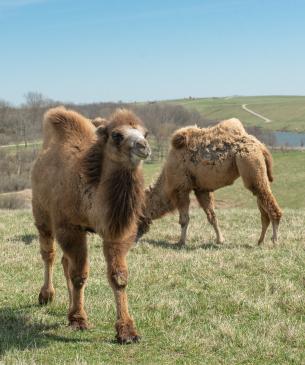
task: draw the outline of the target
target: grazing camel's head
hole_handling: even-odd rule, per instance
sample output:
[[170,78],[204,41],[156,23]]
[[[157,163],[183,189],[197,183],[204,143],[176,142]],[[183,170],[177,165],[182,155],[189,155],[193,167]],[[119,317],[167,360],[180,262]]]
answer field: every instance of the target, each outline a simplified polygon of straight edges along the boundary
[[145,159],[150,156],[151,151],[147,139],[147,132],[141,120],[132,112],[126,109],[118,109],[110,118],[108,122],[97,128],[97,133],[105,145],[105,153],[108,158],[115,162],[122,163],[127,167],[136,167],[140,161]]

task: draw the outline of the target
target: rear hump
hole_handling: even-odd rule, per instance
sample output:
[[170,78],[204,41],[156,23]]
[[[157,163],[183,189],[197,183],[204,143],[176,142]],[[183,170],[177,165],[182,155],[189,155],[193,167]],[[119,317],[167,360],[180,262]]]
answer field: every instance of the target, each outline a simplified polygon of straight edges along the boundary
[[85,138],[92,135],[95,129],[94,125],[86,118],[80,114],[72,110],[69,110],[62,106],[58,107],[52,108],[45,113],[43,121],[43,132],[44,146],[49,145],[50,140],[57,141],[64,141],[69,139],[78,138]]

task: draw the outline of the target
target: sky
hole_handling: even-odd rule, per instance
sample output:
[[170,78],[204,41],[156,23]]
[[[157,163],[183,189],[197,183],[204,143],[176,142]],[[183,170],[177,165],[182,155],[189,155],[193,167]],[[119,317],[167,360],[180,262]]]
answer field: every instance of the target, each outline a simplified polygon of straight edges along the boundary
[[23,103],[25,93],[30,91],[39,92],[47,97],[60,101],[81,103],[107,101],[138,101],[172,99],[187,97],[202,97],[244,95],[305,95],[305,0],[299,0],[106,0],[0,0],[0,98],[15,104]]

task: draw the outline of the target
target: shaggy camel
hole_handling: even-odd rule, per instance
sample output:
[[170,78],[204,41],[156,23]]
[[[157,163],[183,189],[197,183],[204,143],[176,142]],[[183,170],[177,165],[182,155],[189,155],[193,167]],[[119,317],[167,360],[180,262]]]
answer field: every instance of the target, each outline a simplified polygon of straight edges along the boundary
[[145,206],[138,230],[137,239],[147,232],[152,221],[161,217],[168,212],[178,209],[180,215],[179,220],[181,227],[181,236],[178,244],[185,245],[189,216],[190,192],[194,191],[196,198],[206,214],[209,222],[213,227],[217,236],[217,243],[223,243],[223,237],[219,228],[214,209],[214,198],[213,191],[225,186],[230,185],[241,175],[245,187],[257,196],[257,202],[261,215],[262,229],[258,244],[263,242],[267,228],[271,220],[273,228],[273,234],[272,239],[275,244],[277,240],[277,230],[282,213],[271,191],[269,182],[273,181],[272,172],[272,158],[267,148],[252,135],[247,134],[239,119],[232,118],[209,128],[187,127],[177,130],[172,136],[172,146],[167,160],[159,177],[154,185],[146,190]]
[[103,122],[98,129],[90,121],[74,111],[60,107],[49,110],[43,119],[43,146],[32,171],[33,213],[39,234],[41,253],[45,268],[44,282],[39,295],[39,304],[45,304],[53,299],[55,293],[52,281],[53,266],[55,257],[55,237],[63,251],[62,265],[67,282],[70,303],[68,315],[69,324],[76,329],[84,329],[88,327],[87,316],[84,307],[84,289],[89,270],[86,236],[87,232],[95,232],[103,238],[103,249],[107,265],[108,280],[114,292],[117,312],[116,337],[120,343],[136,342],[138,338],[134,323],[128,311],[126,288],[128,274],[126,256],[134,241],[137,228],[137,221],[143,204],[144,190],[141,161],[149,156],[150,150],[146,137],[146,130],[140,120],[131,112],[125,109],[117,110],[110,118],[108,123]]

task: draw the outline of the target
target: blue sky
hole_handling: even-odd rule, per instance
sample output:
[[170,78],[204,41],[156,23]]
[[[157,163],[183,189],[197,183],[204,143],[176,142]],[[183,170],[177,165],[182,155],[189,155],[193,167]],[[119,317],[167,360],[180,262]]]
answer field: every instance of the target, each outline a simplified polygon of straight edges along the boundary
[[239,95],[296,94],[305,95],[305,0],[155,0],[147,1],[129,0],[93,1],[61,0],[0,0],[0,98],[15,103],[22,103],[25,92],[36,91],[56,100],[79,102],[152,100],[169,99],[192,96],[197,97]]

